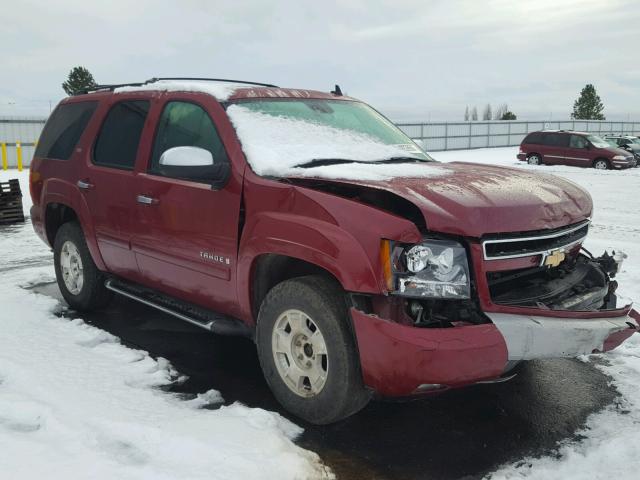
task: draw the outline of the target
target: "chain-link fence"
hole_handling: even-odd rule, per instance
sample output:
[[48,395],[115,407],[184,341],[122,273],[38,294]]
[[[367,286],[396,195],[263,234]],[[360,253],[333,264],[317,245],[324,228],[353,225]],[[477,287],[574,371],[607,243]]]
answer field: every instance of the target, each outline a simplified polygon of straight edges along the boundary
[[630,122],[569,120],[567,121],[488,121],[454,122],[404,123],[397,124],[405,133],[413,139],[420,142],[427,151],[433,151],[514,146],[520,145],[527,133],[540,130],[574,130],[606,135],[610,133],[632,135],[640,135],[640,122]]

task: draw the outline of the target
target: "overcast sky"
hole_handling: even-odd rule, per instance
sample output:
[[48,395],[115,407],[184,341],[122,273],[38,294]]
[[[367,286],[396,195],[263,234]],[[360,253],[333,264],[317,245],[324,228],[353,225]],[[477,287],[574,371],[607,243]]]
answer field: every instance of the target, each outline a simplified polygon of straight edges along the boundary
[[373,104],[395,120],[461,120],[466,106],[506,103],[521,118],[567,118],[584,83],[593,83],[605,104],[605,114],[612,119],[640,118],[640,1],[636,0],[436,0],[248,1],[184,0],[172,2],[158,0],[62,1],[2,0],[3,21],[0,30],[0,115],[44,114],[65,95],[60,85],[74,65],[86,66],[100,84],[138,81],[157,76],[201,76],[246,79],[293,87],[330,90],[336,82],[349,94]]

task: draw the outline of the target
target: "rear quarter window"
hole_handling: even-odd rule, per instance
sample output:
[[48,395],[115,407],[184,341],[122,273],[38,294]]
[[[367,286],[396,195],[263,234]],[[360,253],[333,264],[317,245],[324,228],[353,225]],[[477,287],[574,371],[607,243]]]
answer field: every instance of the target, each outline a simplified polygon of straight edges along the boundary
[[542,144],[543,134],[539,132],[535,132],[530,134],[524,139],[523,143],[526,144]]
[[69,159],[88,123],[96,109],[98,101],[88,101],[86,102],[78,102],[63,104],[58,106],[48,120],[39,140],[35,153],[35,157],[65,160]]

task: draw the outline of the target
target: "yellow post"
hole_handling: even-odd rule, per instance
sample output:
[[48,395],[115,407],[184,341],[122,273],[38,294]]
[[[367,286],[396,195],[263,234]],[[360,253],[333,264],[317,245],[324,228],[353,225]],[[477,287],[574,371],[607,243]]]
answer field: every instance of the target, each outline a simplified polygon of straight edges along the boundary
[[22,154],[22,150],[21,145],[18,141],[16,144],[17,165],[17,167],[19,172],[23,171]]
[[3,170],[7,170],[8,168],[7,151],[5,142],[2,142],[1,146],[1,150],[2,166]]

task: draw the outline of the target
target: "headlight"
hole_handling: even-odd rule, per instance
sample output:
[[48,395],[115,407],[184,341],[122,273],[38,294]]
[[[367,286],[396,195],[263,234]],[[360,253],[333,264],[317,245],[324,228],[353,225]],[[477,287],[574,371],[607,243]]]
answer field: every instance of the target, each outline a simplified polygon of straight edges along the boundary
[[612,160],[626,160],[627,157],[622,155],[617,155],[613,157]]
[[462,299],[470,298],[469,268],[465,249],[456,241],[430,239],[416,245],[404,245],[398,243],[383,245],[383,250],[390,254],[389,265],[385,269],[385,275],[392,275],[387,280],[387,284],[396,294],[411,297]]

